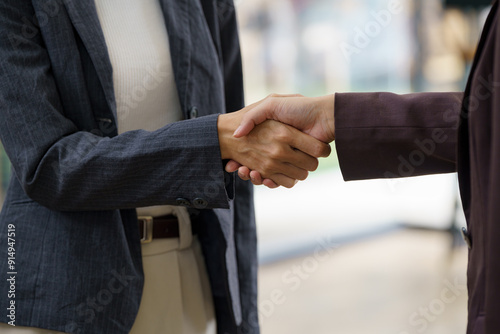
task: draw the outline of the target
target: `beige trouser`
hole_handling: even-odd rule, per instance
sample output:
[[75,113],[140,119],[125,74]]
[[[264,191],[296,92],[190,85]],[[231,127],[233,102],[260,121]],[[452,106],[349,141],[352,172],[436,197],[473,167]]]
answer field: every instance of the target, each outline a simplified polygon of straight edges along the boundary
[[[179,217],[180,225],[180,238],[170,239],[156,239],[151,243],[142,245],[143,265],[145,277],[145,283],[141,303],[137,317],[130,334],[216,334],[216,325],[210,288],[200,244],[196,236],[192,237],[189,219]],[[28,327],[15,327],[0,323],[0,334],[62,334],[60,332]]]
[[183,249],[179,249],[179,239],[160,239],[148,244],[143,245],[143,264],[145,276],[145,285],[138,315],[130,333],[135,334],[216,334],[216,325],[210,288],[199,240],[194,236],[190,247]]
[[12,326],[4,323],[0,323],[0,333],[3,334],[65,334],[61,332],[60,332],[42,329],[30,327],[28,327]]

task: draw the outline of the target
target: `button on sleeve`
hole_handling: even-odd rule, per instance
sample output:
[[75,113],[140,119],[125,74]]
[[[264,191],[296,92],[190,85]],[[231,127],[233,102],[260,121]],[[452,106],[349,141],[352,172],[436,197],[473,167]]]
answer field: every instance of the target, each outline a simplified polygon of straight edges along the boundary
[[208,202],[205,199],[201,198],[195,198],[193,202],[193,206],[197,209],[204,209],[208,206]]
[[182,198],[177,198],[176,202],[178,206],[191,207],[191,203],[188,199]]
[[190,108],[189,116],[192,120],[193,119],[197,118],[199,114],[198,109],[196,106],[194,106]]

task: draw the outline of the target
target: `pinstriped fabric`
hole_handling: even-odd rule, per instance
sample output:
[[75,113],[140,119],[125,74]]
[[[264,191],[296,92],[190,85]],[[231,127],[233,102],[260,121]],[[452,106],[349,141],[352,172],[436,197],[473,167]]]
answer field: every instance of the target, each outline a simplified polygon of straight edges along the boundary
[[[206,231],[201,236],[214,296],[219,333],[236,333],[244,324],[246,333],[258,333],[258,324],[248,327],[250,313],[256,314],[255,308],[245,306],[243,314],[241,304],[254,306],[256,298],[256,274],[251,270],[256,264],[256,242],[239,243],[235,240],[255,240],[254,218],[247,212],[252,200],[248,190],[233,200],[233,178],[224,174],[217,135],[217,113],[225,112],[226,106],[237,108],[242,106],[241,69],[235,23],[218,27],[205,21],[205,12],[218,9],[214,1],[193,2],[161,1],[169,36],[175,73],[183,114],[187,115],[191,107],[196,106],[203,117],[174,123],[153,132],[138,130],[116,136],[116,111],[112,80],[112,70],[92,0],[53,1],[50,8],[45,1],[3,0],[0,5],[0,58],[0,137],[13,164],[14,175],[0,217],[0,247],[4,248],[8,223],[16,224],[18,274],[16,284],[16,325],[46,328],[71,333],[127,333],[133,322],[139,306],[143,278],[135,207],[177,203],[178,198],[207,200],[208,206],[199,213]],[[0,297],[0,308],[6,309],[10,300]],[[217,43],[225,44],[222,58],[217,53]],[[40,28],[28,22],[35,16],[39,18]],[[234,219],[247,228],[234,230]],[[7,258],[1,256],[0,267],[5,268]],[[221,41],[211,39],[213,34],[223,36]],[[3,292],[7,283],[2,279],[0,286]],[[224,15],[235,15],[231,10]]]

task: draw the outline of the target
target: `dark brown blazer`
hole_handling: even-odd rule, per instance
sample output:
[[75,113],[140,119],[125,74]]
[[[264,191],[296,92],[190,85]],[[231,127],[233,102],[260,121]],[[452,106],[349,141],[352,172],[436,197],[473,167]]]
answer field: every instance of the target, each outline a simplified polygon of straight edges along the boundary
[[346,180],[403,177],[435,173],[445,173],[458,171],[463,204],[468,226],[467,238],[471,240],[468,270],[469,312],[467,334],[500,334],[500,28],[498,21],[498,1],[495,1],[483,32],[465,93],[423,93],[404,95],[385,93],[357,93],[336,95],[336,142],[342,172]]

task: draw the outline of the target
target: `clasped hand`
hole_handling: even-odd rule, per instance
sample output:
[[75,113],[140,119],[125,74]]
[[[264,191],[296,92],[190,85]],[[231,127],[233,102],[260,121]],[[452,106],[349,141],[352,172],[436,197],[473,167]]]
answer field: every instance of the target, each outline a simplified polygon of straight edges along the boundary
[[331,151],[328,143],[334,140],[334,120],[333,116],[334,100],[334,95],[317,98],[309,98],[298,95],[278,95],[274,94],[261,101],[247,107],[237,112],[220,116],[218,126],[222,159],[230,160],[226,166],[226,171],[231,172],[238,170],[238,175],[245,180],[251,179],[254,184],[258,185],[263,184],[271,188],[282,186],[289,188],[293,187],[299,180],[306,180],[309,171],[317,170],[319,157],[328,157]]

